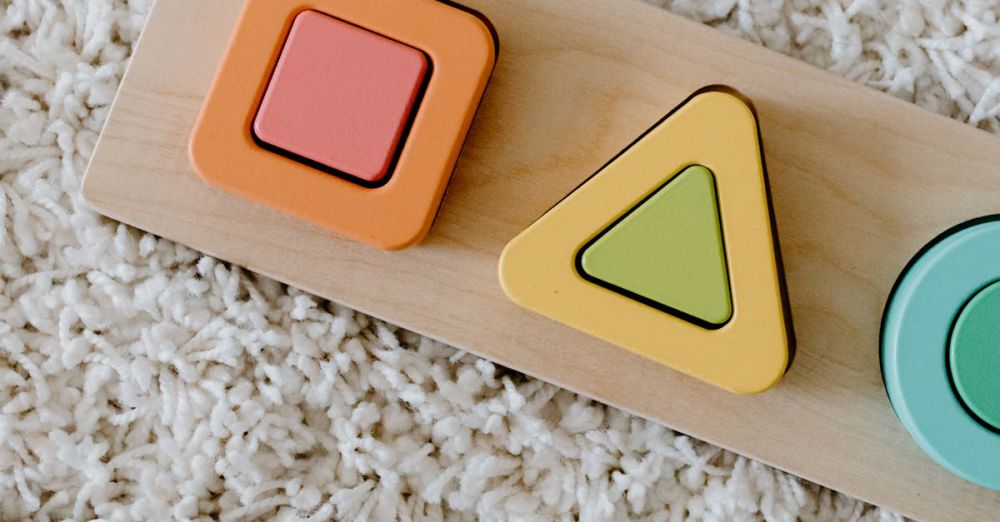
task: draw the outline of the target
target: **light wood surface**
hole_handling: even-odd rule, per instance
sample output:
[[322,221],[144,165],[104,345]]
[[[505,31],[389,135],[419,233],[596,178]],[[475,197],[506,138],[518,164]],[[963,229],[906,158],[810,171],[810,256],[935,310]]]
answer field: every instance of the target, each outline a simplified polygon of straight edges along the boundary
[[[1000,139],[632,0],[470,0],[494,22],[501,39],[501,59],[434,228],[421,246],[401,252],[377,252],[207,186],[192,173],[185,150],[190,129],[233,26],[242,0],[160,0],[156,5],[85,180],[85,195],[95,208],[107,215],[640,415],[839,490],[921,519],[986,520],[1000,512],[1000,494],[969,484],[942,469],[916,447],[894,417],[882,387],[878,358],[878,326],[887,294],[902,267],[927,240],[959,221],[1000,210]],[[711,83],[731,84],[753,98],[759,113],[798,346],[797,356],[785,380],[769,393],[751,397],[733,396],[522,309],[505,299],[497,279],[497,258],[504,244],[691,92]]]

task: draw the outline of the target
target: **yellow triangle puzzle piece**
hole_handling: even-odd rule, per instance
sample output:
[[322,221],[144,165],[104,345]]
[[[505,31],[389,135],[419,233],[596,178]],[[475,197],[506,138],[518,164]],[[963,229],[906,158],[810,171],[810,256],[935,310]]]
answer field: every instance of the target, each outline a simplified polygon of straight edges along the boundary
[[711,87],[694,94],[507,245],[500,259],[500,280],[507,295],[521,306],[712,384],[737,393],[758,393],[778,383],[788,367],[792,346],[791,323],[788,314],[756,117],[751,105],[730,89]]

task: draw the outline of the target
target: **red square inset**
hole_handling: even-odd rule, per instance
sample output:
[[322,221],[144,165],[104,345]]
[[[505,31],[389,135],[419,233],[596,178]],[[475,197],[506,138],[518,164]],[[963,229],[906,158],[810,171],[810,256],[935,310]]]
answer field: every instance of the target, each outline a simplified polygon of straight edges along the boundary
[[428,61],[424,53],[414,48],[316,11],[307,10],[296,16],[263,98],[253,126],[257,140],[297,157],[372,184],[380,183],[389,175],[428,71]]

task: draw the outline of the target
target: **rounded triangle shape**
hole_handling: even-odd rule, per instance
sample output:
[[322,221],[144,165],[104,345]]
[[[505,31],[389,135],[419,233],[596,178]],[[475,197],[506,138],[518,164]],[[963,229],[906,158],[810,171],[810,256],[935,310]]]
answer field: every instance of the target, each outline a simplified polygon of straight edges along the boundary
[[713,173],[703,166],[693,165],[685,168],[602,231],[583,248],[578,258],[578,268],[583,276],[589,280],[709,329],[721,327],[731,318],[733,311],[728,272]]
[[[746,99],[727,87],[709,87],[693,94],[509,243],[501,255],[499,270],[502,287],[511,299],[523,307],[669,367],[735,393],[759,393],[777,384],[788,368],[793,344],[792,325],[786,302],[756,115]],[[713,331],[629,296],[589,281],[578,268],[578,257],[590,238],[690,165],[702,165],[714,174],[732,299],[732,315],[726,323]]]

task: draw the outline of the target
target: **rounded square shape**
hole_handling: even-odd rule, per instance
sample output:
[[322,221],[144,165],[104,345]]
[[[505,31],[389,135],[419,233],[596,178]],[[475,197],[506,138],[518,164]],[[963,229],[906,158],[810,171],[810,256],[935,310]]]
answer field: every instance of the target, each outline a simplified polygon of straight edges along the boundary
[[421,51],[313,10],[306,10],[295,18],[254,122],[254,133],[260,141],[283,151],[368,183],[378,183],[388,175],[427,73],[428,61]]
[[[496,45],[491,28],[477,15],[438,0],[341,0],[334,2],[319,0],[247,0],[234,34],[195,125],[188,151],[195,171],[209,183],[326,228],[354,240],[387,249],[403,248],[419,241],[430,228],[496,60]],[[350,182],[259,146],[251,132],[257,110],[294,18],[305,10],[317,11],[425,52],[433,69],[391,176],[382,187],[370,188]]]

